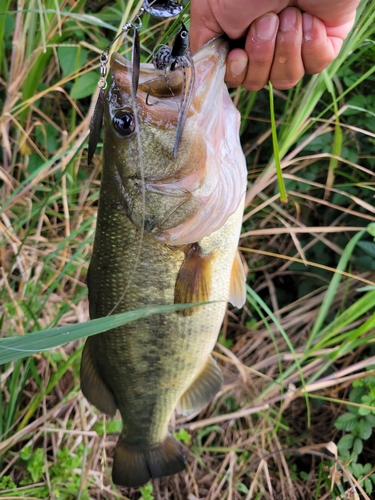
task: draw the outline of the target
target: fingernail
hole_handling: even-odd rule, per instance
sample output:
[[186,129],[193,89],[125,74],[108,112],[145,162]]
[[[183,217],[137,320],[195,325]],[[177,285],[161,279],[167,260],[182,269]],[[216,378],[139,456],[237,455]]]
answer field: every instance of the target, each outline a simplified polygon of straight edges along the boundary
[[302,16],[302,21],[303,33],[305,40],[311,40],[312,36],[311,37],[311,32],[313,28],[314,19],[311,15],[307,13],[303,13]]
[[276,32],[278,21],[276,15],[265,15],[259,19],[255,23],[255,28],[256,34],[260,39],[268,40],[274,36]]
[[287,31],[295,28],[297,21],[297,11],[294,9],[287,9],[280,17],[280,30],[283,31]]
[[233,77],[236,77],[244,73],[247,67],[247,63],[248,63],[247,59],[236,59],[238,60],[231,61],[229,65],[229,70]]

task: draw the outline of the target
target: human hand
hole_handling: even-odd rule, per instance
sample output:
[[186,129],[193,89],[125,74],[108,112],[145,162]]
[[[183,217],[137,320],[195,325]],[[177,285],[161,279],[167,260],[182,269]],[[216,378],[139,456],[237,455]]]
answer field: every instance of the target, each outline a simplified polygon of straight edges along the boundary
[[360,0],[280,0],[191,0],[190,48],[193,53],[213,37],[224,32],[233,40],[246,37],[244,49],[236,48],[230,51],[227,58],[226,80],[231,88],[242,84],[247,90],[260,90],[269,80],[278,89],[290,89],[304,76],[305,72],[313,74],[320,72],[335,59],[355,20],[356,9]]

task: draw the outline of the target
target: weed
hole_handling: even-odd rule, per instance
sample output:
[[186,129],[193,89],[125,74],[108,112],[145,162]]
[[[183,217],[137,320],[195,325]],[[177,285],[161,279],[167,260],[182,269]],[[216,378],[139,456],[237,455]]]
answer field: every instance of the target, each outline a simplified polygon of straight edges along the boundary
[[372,436],[375,426],[375,375],[371,375],[358,379],[353,384],[353,388],[349,394],[349,402],[354,403],[347,406],[348,412],[344,413],[337,418],[334,423],[335,427],[345,433],[337,443],[339,453],[339,457],[342,461],[347,463],[347,468],[359,482],[363,481],[365,491],[369,496],[373,492],[375,484],[375,473],[371,473],[374,466],[370,463],[361,464],[360,461],[363,450],[364,442]]
[[142,496],[141,495],[140,500],[154,500],[153,492],[153,488],[152,484],[149,484],[139,489]]
[[[32,491],[32,496],[36,498],[54,498],[64,500],[74,500],[78,491],[80,491],[81,479],[80,468],[82,464],[82,459],[85,452],[83,445],[79,445],[73,454],[71,450],[62,448],[57,451],[57,459],[56,463],[50,463],[44,453],[44,449],[40,448],[35,450],[30,446],[25,447],[18,455],[21,464],[23,464],[27,472],[19,482],[18,487],[13,481],[10,476],[2,476],[0,483],[0,497],[10,495],[16,497],[24,498],[27,491]],[[88,490],[87,486],[84,491],[81,491],[81,498],[85,500],[89,500]],[[49,484],[46,483],[46,467],[48,467],[48,472]]]
[[[273,93],[272,127],[268,92],[232,91],[232,96],[241,114],[241,137],[250,175],[241,245],[248,268],[248,305],[241,311],[229,310],[215,354],[224,372],[225,384],[217,399],[196,418],[176,416],[175,436],[190,448],[188,472],[159,482],[169,498],[244,499],[278,498],[287,500],[374,494],[374,452],[368,444],[374,433],[374,375],[366,371],[375,363],[370,346],[375,342],[374,242],[371,225],[374,221],[374,77],[373,50],[375,2],[361,1],[358,20],[336,61],[321,75],[305,78],[294,90]],[[92,98],[98,75],[98,56],[137,8],[136,1],[26,0],[15,2],[4,0],[0,20],[0,97],[2,104],[0,119],[2,145],[0,231],[0,314],[2,358],[0,422],[0,497],[37,498],[121,498],[110,482],[110,467],[120,420],[107,422],[80,396],[78,374],[82,337],[114,326],[115,315],[87,325],[88,311],[85,282],[94,233],[100,175],[100,146],[92,169],[86,168],[86,144]],[[335,439],[335,427],[345,433],[338,443],[340,459],[360,485],[351,486],[344,473],[336,475],[332,461],[288,454],[286,450],[318,445]],[[170,34],[169,24],[143,17],[142,53],[148,53]],[[148,485],[139,490],[125,492],[130,500],[157,498],[157,488]],[[276,168],[286,187],[288,203],[279,203]],[[338,406],[347,405],[347,412],[336,419]],[[354,382],[348,398],[338,397]],[[276,160],[273,155],[272,135],[277,144]],[[53,352],[38,354],[53,347]]]
[[174,434],[175,438],[179,440],[181,442],[188,446],[191,444],[191,436],[185,429],[181,428],[178,432]]

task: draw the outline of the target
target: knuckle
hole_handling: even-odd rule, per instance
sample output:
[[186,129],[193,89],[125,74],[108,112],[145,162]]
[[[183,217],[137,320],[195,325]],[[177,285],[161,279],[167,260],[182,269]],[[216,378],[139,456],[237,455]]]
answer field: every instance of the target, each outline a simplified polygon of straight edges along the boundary
[[250,91],[258,91],[260,90],[267,84],[268,78],[258,79],[257,80],[247,78],[242,84],[244,88]]
[[302,76],[301,77],[291,80],[284,80],[273,78],[270,80],[274,88],[280,90],[288,90],[295,86],[300,80]]

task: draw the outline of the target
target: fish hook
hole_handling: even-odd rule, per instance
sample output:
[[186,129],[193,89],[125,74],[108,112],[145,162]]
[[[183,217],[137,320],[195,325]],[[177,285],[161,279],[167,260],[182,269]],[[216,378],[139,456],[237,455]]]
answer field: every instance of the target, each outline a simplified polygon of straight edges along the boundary
[[[156,69],[164,70],[167,83],[168,83],[167,70],[172,71],[179,69],[183,69],[183,85],[181,97],[181,102],[178,119],[176,135],[173,154],[176,159],[179,144],[192,102],[195,82],[195,72],[194,63],[189,51],[188,52],[189,32],[183,22],[182,25],[176,36],[172,49],[166,45],[162,45],[153,58],[153,63]],[[186,68],[190,68],[190,78],[187,86]]]
[[[171,0],[144,0],[143,4],[139,11],[131,22],[126,23],[122,28],[121,32],[115,37],[102,53],[100,57],[101,67],[100,71],[101,75],[98,83],[99,89],[99,93],[90,124],[90,130],[88,148],[88,164],[90,164],[94,155],[96,147],[99,141],[103,120],[104,110],[107,69],[110,48],[121,36],[126,35],[132,28],[134,34],[133,38],[132,53],[132,99],[135,104],[139,82],[140,70],[140,46],[139,31],[142,26],[141,16],[146,12],[154,17],[161,18],[175,17],[182,12],[183,7],[177,3]],[[148,96],[146,102],[148,101]]]
[[146,105],[151,106],[152,106],[156,105],[159,101],[160,100],[156,100],[154,103],[150,103],[149,100],[151,88],[150,86],[149,89],[148,89],[145,102],[146,102]]
[[108,52],[105,51],[101,54],[100,59],[101,64],[100,73],[100,78],[98,84],[99,88],[99,92],[97,100],[95,106],[92,118],[90,122],[90,131],[88,147],[88,165],[90,165],[97,145],[99,141],[103,119],[104,111],[104,98],[105,90],[107,86],[106,78],[107,72],[107,65],[109,57]]

